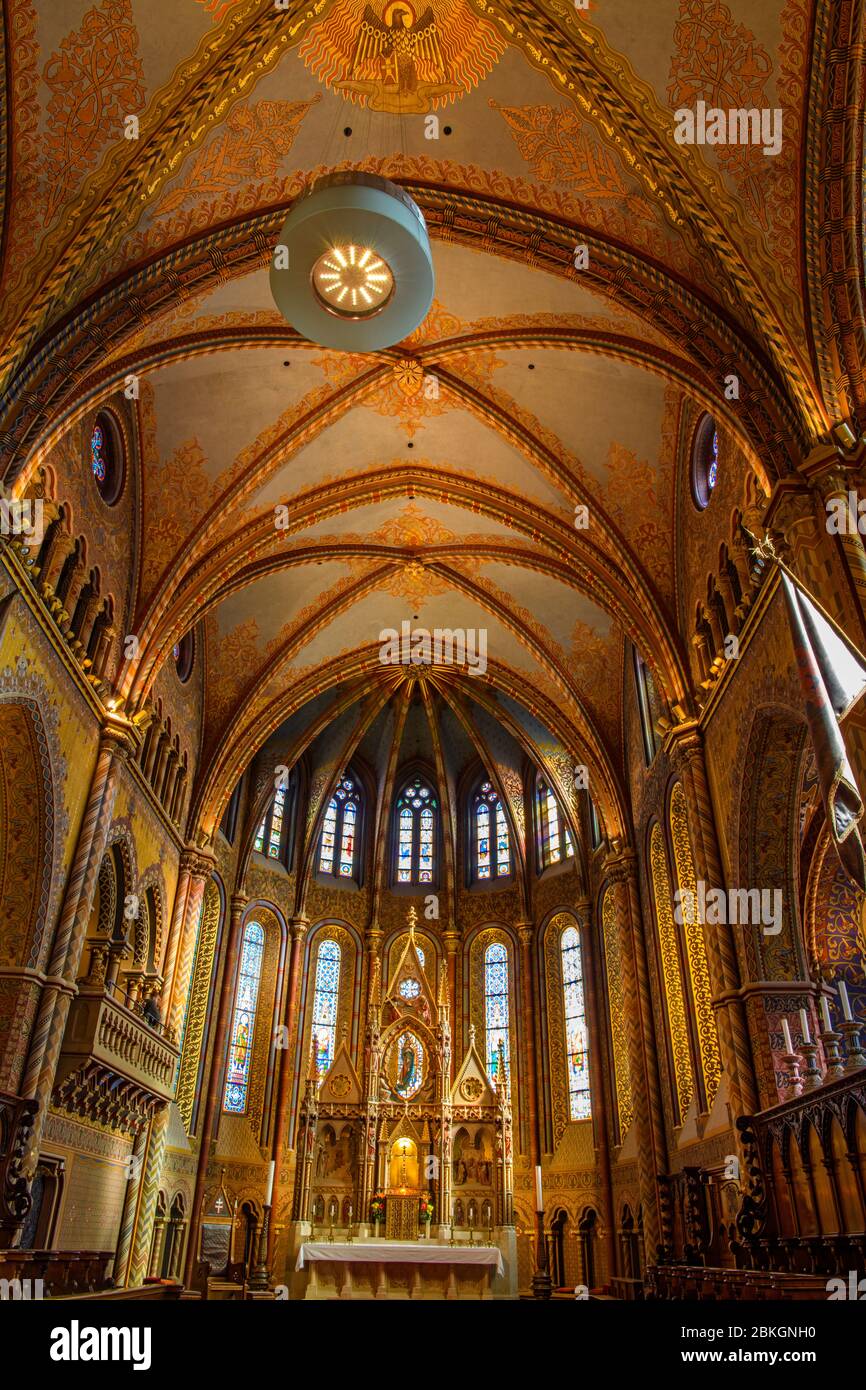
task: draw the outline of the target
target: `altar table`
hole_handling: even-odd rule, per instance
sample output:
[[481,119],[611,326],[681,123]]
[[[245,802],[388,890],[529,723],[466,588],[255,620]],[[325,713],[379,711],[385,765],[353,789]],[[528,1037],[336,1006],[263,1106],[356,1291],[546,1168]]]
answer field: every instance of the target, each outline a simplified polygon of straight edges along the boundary
[[355,1242],[310,1241],[300,1245],[295,1268],[297,1273],[308,1269],[307,1283],[297,1292],[302,1299],[346,1299],[488,1299],[492,1297],[492,1277],[504,1275],[505,1267],[500,1249],[495,1246],[452,1246],[424,1240],[413,1242],[359,1240]]

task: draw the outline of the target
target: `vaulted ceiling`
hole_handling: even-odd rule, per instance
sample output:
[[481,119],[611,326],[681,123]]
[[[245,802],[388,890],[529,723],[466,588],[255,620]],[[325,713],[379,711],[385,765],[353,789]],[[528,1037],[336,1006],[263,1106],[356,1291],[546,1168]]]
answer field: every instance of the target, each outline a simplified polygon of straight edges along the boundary
[[[180,635],[195,624],[204,639],[205,699],[195,815],[211,827],[250,753],[305,708],[312,730],[324,691],[331,711],[393,693],[399,679],[378,663],[379,633],[402,624],[488,630],[488,678],[442,677],[458,710],[475,701],[514,735],[516,701],[533,727],[528,744],[590,765],[609,833],[624,827],[621,688],[624,638],[632,639],[652,666],[668,708],[689,709],[691,676],[676,587],[676,491],[686,402],[712,409],[720,425],[725,468],[755,471],[767,492],[849,408],[807,254],[820,231],[801,170],[809,129],[812,7],[808,1],[593,0],[585,11],[563,0],[430,0],[436,39],[407,43],[402,57],[371,57],[362,40],[369,15],[421,32],[430,18],[414,0],[368,6],[357,0],[119,0],[6,0],[10,82],[2,294],[5,458],[21,487],[69,426],[133,376],[138,382],[142,515],[134,616],[143,654],[117,677],[130,709],[142,704]],[[300,339],[274,309],[267,266],[287,209],[316,172],[350,166],[399,180],[425,211],[433,242],[437,290],[429,316],[407,342],[366,356],[332,352]],[[785,109],[783,150],[676,144],[673,110],[697,102]],[[724,378],[738,376],[739,400],[725,400]]]

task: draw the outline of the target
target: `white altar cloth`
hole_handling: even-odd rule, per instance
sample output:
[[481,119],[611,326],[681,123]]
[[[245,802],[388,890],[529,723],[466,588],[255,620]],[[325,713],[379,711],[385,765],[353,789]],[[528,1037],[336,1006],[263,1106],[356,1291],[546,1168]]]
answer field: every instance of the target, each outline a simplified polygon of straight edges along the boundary
[[458,1245],[454,1246],[437,1244],[432,1241],[404,1242],[389,1240],[382,1242],[359,1241],[355,1242],[307,1242],[301,1245],[296,1262],[296,1270],[301,1271],[307,1262],[326,1261],[341,1263],[374,1263],[474,1265],[495,1265],[498,1277],[504,1274],[504,1264],[499,1247]]

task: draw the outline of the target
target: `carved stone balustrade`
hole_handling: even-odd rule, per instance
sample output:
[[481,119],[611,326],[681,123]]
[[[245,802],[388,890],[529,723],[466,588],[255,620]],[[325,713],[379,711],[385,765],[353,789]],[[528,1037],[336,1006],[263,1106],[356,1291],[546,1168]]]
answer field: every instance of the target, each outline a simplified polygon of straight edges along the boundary
[[101,990],[84,984],[72,1004],[63,1043],[54,1097],[67,1110],[122,1127],[137,1126],[155,1105],[169,1100],[173,1094],[179,1051],[173,1039],[163,1030],[152,1027],[138,1012]]

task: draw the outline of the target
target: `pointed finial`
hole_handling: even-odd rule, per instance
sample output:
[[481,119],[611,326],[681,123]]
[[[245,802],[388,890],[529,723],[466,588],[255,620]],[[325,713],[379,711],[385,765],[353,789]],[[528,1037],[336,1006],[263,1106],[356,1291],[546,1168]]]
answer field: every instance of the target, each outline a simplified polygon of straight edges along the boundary
[[471,1049],[475,1046],[477,1029],[475,1023],[470,1023],[469,1028],[469,1044]]
[[316,1033],[312,1032],[310,1058],[308,1072],[308,1081],[316,1082],[318,1074],[318,1041]]
[[411,903],[408,914],[408,919],[410,942],[414,947],[415,941],[414,935],[417,918],[417,913],[414,904]]

